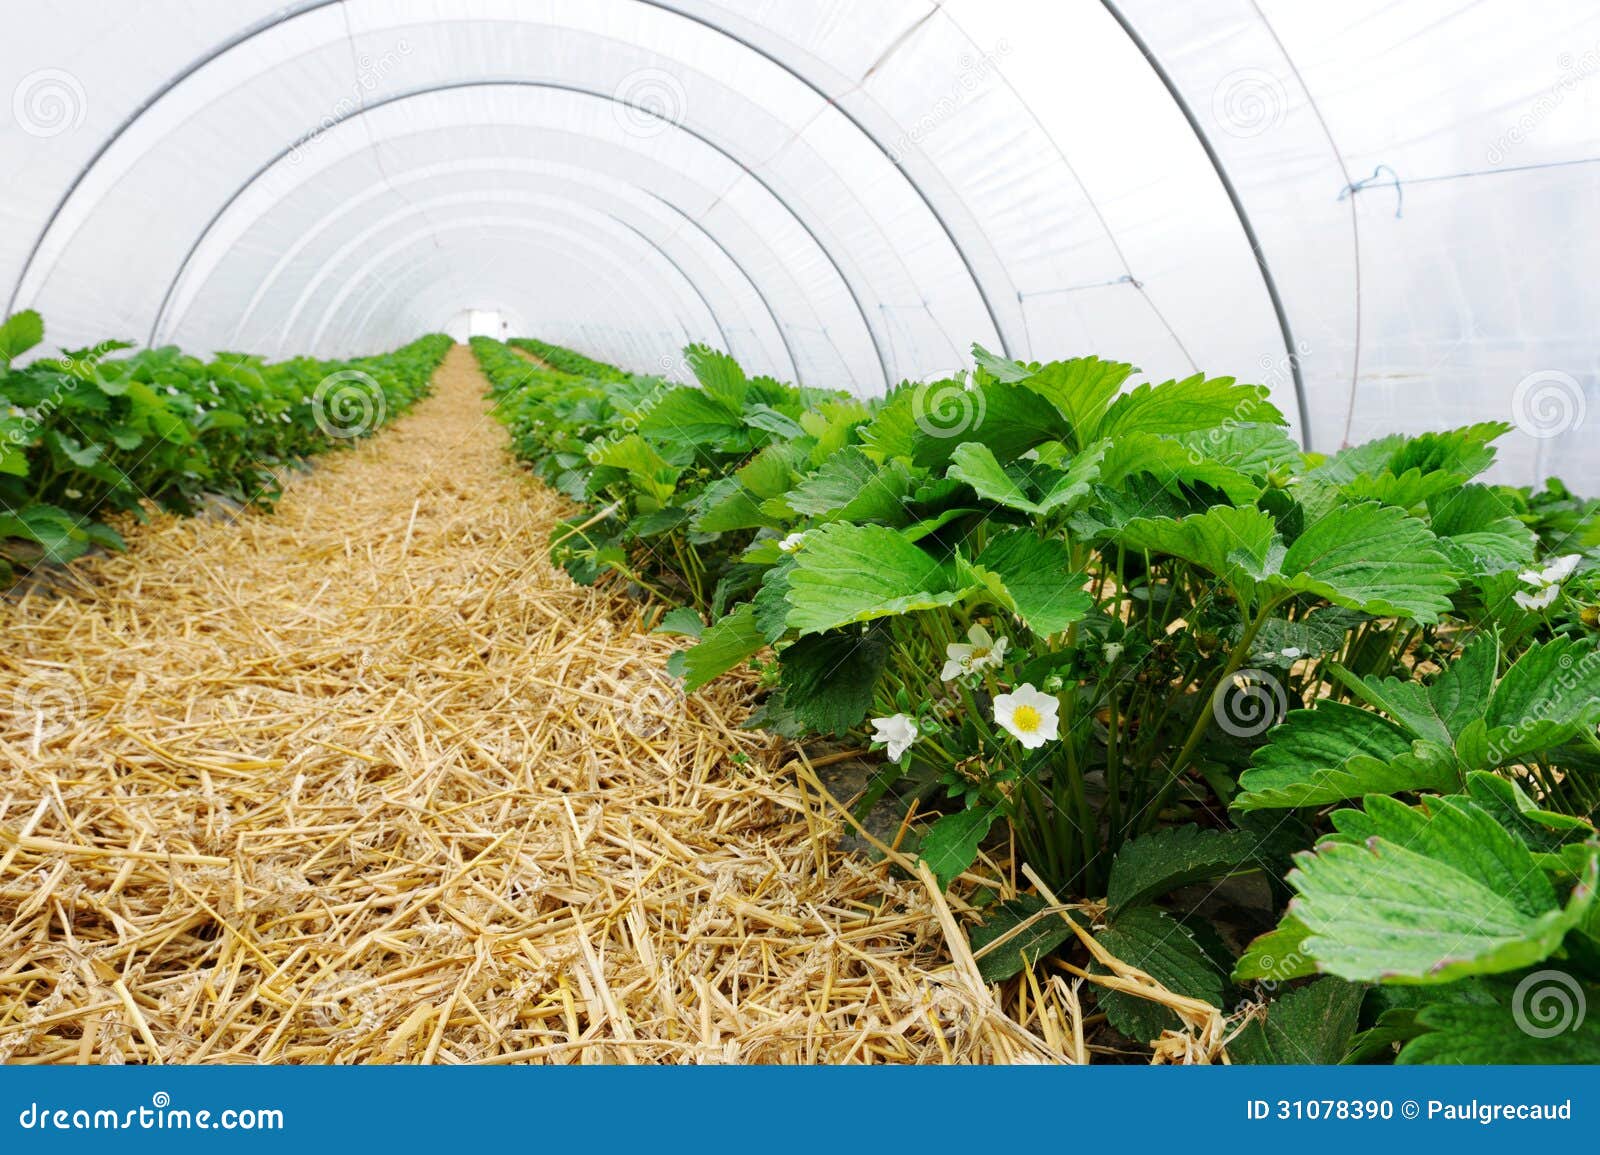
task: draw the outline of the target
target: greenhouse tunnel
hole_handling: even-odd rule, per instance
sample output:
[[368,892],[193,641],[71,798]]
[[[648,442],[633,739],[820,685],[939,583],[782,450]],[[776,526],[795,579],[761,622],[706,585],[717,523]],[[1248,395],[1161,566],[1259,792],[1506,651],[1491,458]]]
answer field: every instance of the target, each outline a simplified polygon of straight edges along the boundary
[[[853,1065],[1558,1066],[1600,1074],[1600,0],[332,0],[36,0],[7,13],[0,60],[0,596],[0,1065]],[[1273,1121],[1262,1083],[1184,1113],[1197,1133]],[[394,1127],[441,1097],[369,1092],[328,1101]],[[514,1112],[453,1113],[480,1142]],[[1509,1082],[1436,1093],[1506,1106]],[[1090,1122],[1127,1116],[1089,1087]]]
[[[1595,132],[1596,15],[1583,4],[1554,5],[1525,20],[1510,3],[1304,5],[1217,0],[1177,7],[1154,0],[759,4],[589,0],[258,0],[225,5],[162,2],[123,7],[82,36],[85,4],[55,1],[14,14],[10,43],[51,66],[13,77],[18,117],[0,129],[11,168],[0,259],[11,308],[40,308],[65,347],[113,332],[194,349],[342,355],[396,344],[470,307],[498,309],[540,335],[636,370],[677,374],[681,345],[704,339],[763,373],[867,394],[960,369],[973,341],[1023,360],[1092,353],[1131,359],[1152,380],[1204,372],[1267,382],[1304,444],[1319,451],[1440,421],[1513,420],[1497,472],[1503,480],[1600,482],[1580,418],[1595,403]],[[114,269],[103,256],[114,239],[129,246]]]

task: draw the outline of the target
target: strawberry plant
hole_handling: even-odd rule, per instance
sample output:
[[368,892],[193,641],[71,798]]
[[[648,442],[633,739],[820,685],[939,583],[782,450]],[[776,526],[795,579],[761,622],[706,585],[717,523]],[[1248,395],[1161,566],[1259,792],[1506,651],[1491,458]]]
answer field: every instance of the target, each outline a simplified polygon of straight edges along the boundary
[[[660,626],[695,639],[672,664],[690,691],[750,660],[764,671],[754,724],[791,738],[856,735],[886,754],[862,807],[893,791],[933,809],[916,851],[947,884],[986,853],[1028,864],[1055,893],[1106,898],[1102,940],[1173,990],[1219,1004],[1321,973],[1274,1003],[1242,1036],[1241,1056],[1271,1059],[1303,1016],[1341,1025],[1318,1043],[1317,1055],[1438,1059],[1479,1047],[1485,1017],[1523,972],[1559,955],[1583,984],[1600,980],[1593,898],[1600,786],[1597,509],[1552,481],[1541,493],[1482,482],[1503,423],[1381,439],[1327,456],[1300,452],[1264,388],[1206,376],[1128,387],[1133,366],[1094,358],[1024,365],[978,350],[965,378],[903,386],[874,401],[806,393],[744,375],[725,355],[690,349],[699,389],[604,371],[540,345],[544,369],[483,340],[476,343],[520,452],[584,508],[556,534],[556,554],[581,581],[616,573],[675,604]],[[1241,958],[1197,922],[1193,886],[1260,873],[1290,913]],[[1000,944],[979,963],[998,982],[1073,939],[1030,918],[1043,901],[1025,895],[992,904],[974,942]],[[1177,1021],[1140,1000],[1108,993],[1100,1004],[1117,1030],[1145,1042]],[[1417,982],[1438,986],[1430,999],[1408,1001],[1390,989]]]
[[255,357],[224,353],[207,363],[169,347],[120,355],[131,346],[114,341],[13,367],[13,359],[42,342],[45,328],[37,313],[23,312],[0,326],[0,561],[19,561],[18,543],[27,543],[47,562],[68,562],[95,545],[121,549],[121,538],[105,518],[114,512],[143,516],[147,506],[189,515],[206,494],[219,494],[241,502],[270,502],[277,497],[281,468],[370,431],[423,395],[449,340],[428,336],[392,354],[337,363],[300,359],[270,365]]
[[572,350],[550,344],[531,338],[514,338],[505,343],[532,354],[552,368],[563,373],[584,377],[606,382],[622,382],[627,380],[629,375],[617,368],[588,358]]

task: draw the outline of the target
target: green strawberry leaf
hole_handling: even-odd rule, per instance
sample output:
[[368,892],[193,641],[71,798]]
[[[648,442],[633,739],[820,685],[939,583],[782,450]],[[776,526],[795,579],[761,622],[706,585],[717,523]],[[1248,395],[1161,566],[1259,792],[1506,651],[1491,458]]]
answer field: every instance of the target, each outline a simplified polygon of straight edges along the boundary
[[[1038,915],[1049,908],[1049,903],[1037,895],[1025,894],[986,910],[983,923],[970,931],[970,940],[981,977],[988,983],[1003,982],[1055,950],[1074,933],[1059,914]],[[1010,932],[1028,922],[1027,928],[1015,933]]]
[[882,631],[841,630],[804,637],[782,650],[779,657],[784,703],[789,711],[815,733],[842,735],[863,721],[872,705],[874,687],[889,657],[890,642]]
[[92,541],[82,524],[85,520],[55,506],[43,503],[34,503],[26,506],[18,514],[0,514],[0,539],[17,538],[34,542],[42,547],[45,560],[61,565],[84,555]]
[[1298,856],[1287,881],[1297,893],[1289,912],[1311,932],[1304,945],[1321,970],[1352,981],[1446,982],[1462,977],[1513,970],[1543,961],[1582,919],[1594,898],[1598,868],[1594,848],[1590,848],[1583,876],[1564,904],[1525,844],[1476,803],[1458,796],[1429,799],[1425,807],[1411,808],[1385,796],[1367,796],[1364,811],[1340,810],[1332,816],[1337,833],[1315,850]]
[[1163,829],[1131,840],[1118,851],[1109,875],[1107,900],[1113,914],[1124,908],[1147,903],[1178,887],[1268,865],[1274,857],[1262,845],[1261,839],[1253,831],[1204,829],[1190,825]]
[[1322,701],[1313,710],[1291,710],[1273,731],[1270,741],[1253,753],[1251,767],[1240,776],[1240,793],[1231,801],[1231,808],[1242,811],[1321,805],[1374,793],[1456,790],[1461,784],[1454,758],[1437,745],[1414,741],[1406,731],[1373,712],[1336,702]]
[[683,386],[665,393],[645,412],[638,425],[638,432],[646,437],[667,442],[678,442],[698,446],[709,445],[745,431],[743,416],[737,407],[731,407],[706,390],[689,386]]
[[1328,977],[1289,991],[1271,1002],[1262,1016],[1251,1019],[1228,1044],[1228,1057],[1235,1063],[1251,1065],[1333,1065],[1343,1061],[1359,1025],[1360,1010],[1367,988]]
[[831,456],[817,471],[802,481],[784,497],[796,515],[848,521],[877,521],[900,526],[910,520],[905,501],[911,485],[910,473],[900,462],[892,462],[880,467],[854,447],[847,447]]
[[665,612],[655,627],[651,632],[655,634],[678,635],[699,638],[704,632],[704,624],[698,613],[692,608],[680,605]]
[[685,691],[693,692],[722,674],[734,668],[766,646],[768,642],[756,624],[754,607],[746,602],[733,612],[704,630],[697,644],[684,652]]
[[1036,514],[1042,511],[1040,505],[1028,497],[1023,487],[1023,481],[1017,476],[1021,471],[1009,472],[1001,466],[991,450],[981,442],[964,442],[952,452],[946,476],[968,484],[979,497],[1016,510]]
[[733,476],[718,480],[707,486],[696,502],[692,525],[699,533],[716,533],[782,525],[781,521],[763,511],[755,496]]
[[947,887],[959,875],[968,869],[974,861],[981,841],[999,815],[998,807],[976,807],[941,817],[929,829],[922,839],[919,855],[932,871],[941,887]]
[[1312,593],[1338,605],[1378,615],[1407,617],[1422,622],[1433,622],[1450,607],[1449,595],[1457,586],[1448,561],[1425,524],[1394,507],[1370,503],[1338,508],[1311,523],[1286,551],[1270,584],[1279,593]]
[[8,368],[13,359],[42,342],[44,335],[43,321],[38,311],[26,310],[10,316],[0,327],[0,369]]
[[1098,435],[1096,431],[1127,378],[1135,371],[1132,365],[1107,361],[1091,356],[1049,363],[1019,381],[1023,387],[1050,403],[1074,431],[1079,446],[1085,446]]
[[972,565],[973,573],[1007,609],[1014,611],[1038,636],[1052,635],[1085,618],[1093,608],[1093,600],[1083,587],[1087,576],[1071,571],[1069,547],[1059,537],[1044,538],[1029,530],[1021,529],[993,537]]
[[1136,518],[1126,523],[1116,535],[1116,540],[1130,549],[1144,549],[1173,556],[1196,564],[1228,582],[1244,602],[1253,601],[1253,592],[1275,542],[1275,525],[1270,515],[1252,507],[1216,506],[1203,513],[1180,518]]
[[[1151,906],[1136,906],[1120,912],[1096,938],[1118,960],[1144,971],[1174,993],[1200,999],[1220,1008],[1224,1004],[1225,978],[1189,930],[1165,912]],[[1098,1005],[1116,1029],[1135,1041],[1150,1043],[1165,1030],[1181,1028],[1176,1014],[1159,1004],[1124,992],[1098,990]],[[1094,973],[1105,973],[1098,963],[1090,967]]]
[[950,570],[892,528],[836,522],[812,530],[797,555],[789,579],[789,610],[785,623],[802,634],[816,633],[851,623],[953,604],[972,591],[973,586],[958,587]]
[[1249,505],[1261,494],[1261,488],[1248,474],[1211,458],[1175,439],[1148,433],[1127,433],[1115,438],[1101,465],[1100,478],[1105,485],[1119,485],[1129,476],[1140,473],[1152,474],[1165,486],[1202,483],[1221,491],[1236,505]]
[[1238,385],[1232,377],[1206,379],[1202,373],[1185,379],[1170,381],[1158,385],[1142,384],[1113,402],[1097,430],[1097,436],[1115,439],[1130,433],[1178,435],[1215,429],[1234,423],[1285,425],[1281,412],[1267,400],[1270,390],[1264,385]]
[[1600,1065],[1600,1017],[1584,1011],[1600,1004],[1600,986],[1581,982],[1562,969],[1545,969],[1531,972],[1513,982],[1510,976],[1483,987],[1489,998],[1461,998],[1427,1004],[1415,1013],[1415,1024],[1426,1031],[1405,1044],[1396,1060],[1397,1064],[1520,1065]]
[[1031,365],[999,356],[990,352],[975,342],[971,348],[975,364],[997,380],[1008,383],[1015,383],[1033,375],[1040,370],[1038,365]]
[[1497,765],[1513,763],[1521,756],[1558,746],[1600,723],[1600,646],[1585,639],[1559,638],[1531,645],[1497,683],[1484,717],[1488,728],[1489,761]]
[[1234,967],[1232,977],[1235,982],[1256,981],[1282,983],[1316,973],[1316,963],[1304,945],[1311,931],[1291,915],[1285,915],[1277,928],[1254,939]]

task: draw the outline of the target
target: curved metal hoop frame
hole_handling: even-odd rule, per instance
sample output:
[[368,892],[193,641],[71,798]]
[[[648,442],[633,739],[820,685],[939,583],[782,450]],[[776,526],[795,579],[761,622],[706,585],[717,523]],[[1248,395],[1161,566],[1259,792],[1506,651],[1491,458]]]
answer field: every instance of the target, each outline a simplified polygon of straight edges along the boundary
[[[704,17],[684,11],[663,0],[633,0],[710,30],[774,65],[828,103],[890,162],[929,212],[961,262],[987,314],[1003,355],[1012,356],[1013,350],[989,294],[953,228],[925,190],[890,148],[855,115],[838,103],[815,82],[766,49]],[[301,0],[244,29],[195,60],[151,93],[94,151],[68,185],[30,247],[8,300],[8,313],[15,310],[18,294],[51,229],[83,181],[104,156],[149,109],[206,65],[242,45],[290,21],[348,0]],[[782,198],[777,198],[820,247],[847,287],[874,347],[887,388],[893,384],[887,356],[853,286],[843,274],[838,263],[809,226]],[[755,179],[761,180],[742,162],[722,149],[717,150]],[[796,359],[789,348],[791,364]],[[760,181],[770,194],[772,188]]]

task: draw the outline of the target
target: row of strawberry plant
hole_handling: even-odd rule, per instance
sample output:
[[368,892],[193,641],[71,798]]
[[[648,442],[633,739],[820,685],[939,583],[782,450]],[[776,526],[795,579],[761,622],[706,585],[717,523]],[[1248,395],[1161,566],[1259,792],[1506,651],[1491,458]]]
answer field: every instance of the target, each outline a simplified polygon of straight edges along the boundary
[[[1224,1007],[1298,981],[1237,1037],[1236,1057],[1281,1061],[1362,1058],[1542,1060],[1600,1056],[1600,1024],[1547,1038],[1520,1029],[1530,982],[1551,967],[1581,1000],[1600,991],[1600,911],[1593,901],[1600,844],[1590,820],[1600,799],[1600,652],[1596,646],[1600,512],[1554,483],[1539,493],[1475,480],[1492,462],[1502,423],[1376,441],[1329,455],[1301,453],[1262,387],[1202,376],[1126,389],[1132,366],[1091,358],[1028,366],[977,350],[969,378],[900,387],[877,401],[810,393],[744,374],[728,356],[697,347],[686,352],[700,385],[560,373],[485,341],[475,343],[521,455],[583,507],[553,538],[554,555],[583,582],[614,572],[676,604],[661,626],[696,638],[673,662],[690,691],[746,661],[761,665],[765,695],[754,722],[786,736],[870,734],[888,757],[863,805],[892,788],[942,810],[918,850],[945,882],[970,869],[984,846],[1010,847],[1058,894],[1105,896],[1102,941],[1175,991]],[[1072,940],[1040,896],[994,897],[974,940],[985,976],[1002,981]],[[1288,914],[1242,953],[1197,913],[1223,878],[1260,873]],[[1123,993],[1105,993],[1099,1005],[1118,1031],[1143,1042],[1178,1024],[1168,1011]]]
[[618,368],[589,358],[572,350],[543,342],[533,338],[512,338],[507,344],[531,354],[553,369],[570,374],[583,376],[603,381],[620,382],[626,379],[628,375]]
[[43,322],[31,311],[12,316],[0,330],[0,562],[8,570],[25,556],[68,562],[94,545],[121,549],[123,540],[105,518],[118,512],[142,516],[147,505],[189,515],[205,494],[221,495],[243,503],[276,500],[282,467],[368,433],[424,395],[450,341],[445,336],[427,336],[391,354],[344,361],[291,360],[271,365],[256,357],[224,352],[208,363],[169,346],[117,356],[130,345],[112,341],[13,367],[13,359],[43,341]]

